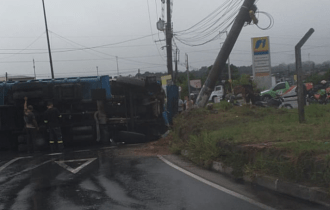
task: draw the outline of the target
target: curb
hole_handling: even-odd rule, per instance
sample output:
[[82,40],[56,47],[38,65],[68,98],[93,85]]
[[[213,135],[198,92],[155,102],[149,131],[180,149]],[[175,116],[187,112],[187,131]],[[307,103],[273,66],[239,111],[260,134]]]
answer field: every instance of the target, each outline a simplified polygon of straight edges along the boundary
[[[246,182],[249,182],[268,189],[274,191],[312,202],[323,205],[330,208],[330,197],[329,193],[317,187],[309,187],[281,180],[277,178],[269,176],[259,176],[256,174],[253,176],[244,175],[242,179]],[[211,170],[215,171],[234,177],[232,174],[233,168],[225,165],[223,162],[213,161],[211,166]],[[188,157],[190,151],[182,150],[181,153],[182,156]]]

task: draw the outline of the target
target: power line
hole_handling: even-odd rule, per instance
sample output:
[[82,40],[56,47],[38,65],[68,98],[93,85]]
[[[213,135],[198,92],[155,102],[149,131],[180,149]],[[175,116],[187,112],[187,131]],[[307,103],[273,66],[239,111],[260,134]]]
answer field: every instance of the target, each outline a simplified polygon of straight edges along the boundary
[[[147,0],[148,14],[149,20],[150,30],[151,32],[152,33],[150,34],[154,34],[152,28],[151,20],[150,9],[149,4],[149,0]],[[159,55],[162,59],[164,61],[165,61],[159,50],[157,45],[154,39],[153,40],[153,35],[152,36],[152,39],[156,47],[157,51]]]

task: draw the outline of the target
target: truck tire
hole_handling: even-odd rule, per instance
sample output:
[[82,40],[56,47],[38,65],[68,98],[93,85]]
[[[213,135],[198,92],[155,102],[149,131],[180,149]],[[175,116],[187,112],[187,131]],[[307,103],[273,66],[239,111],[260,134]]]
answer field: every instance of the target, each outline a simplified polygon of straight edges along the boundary
[[124,142],[128,144],[142,143],[145,142],[146,136],[144,134],[132,132],[124,131],[120,131],[118,134],[118,141],[120,142]]

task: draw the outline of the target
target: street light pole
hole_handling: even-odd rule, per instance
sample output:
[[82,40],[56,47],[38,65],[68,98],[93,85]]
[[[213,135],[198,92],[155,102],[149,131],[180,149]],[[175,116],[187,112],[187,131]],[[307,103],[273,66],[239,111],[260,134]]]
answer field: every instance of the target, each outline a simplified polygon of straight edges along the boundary
[[51,51],[49,37],[48,30],[47,21],[45,7],[44,0],[42,0],[43,5],[44,17],[45,21],[46,33],[47,37],[48,49],[50,62],[51,72],[52,79],[54,79],[54,76],[53,65]]

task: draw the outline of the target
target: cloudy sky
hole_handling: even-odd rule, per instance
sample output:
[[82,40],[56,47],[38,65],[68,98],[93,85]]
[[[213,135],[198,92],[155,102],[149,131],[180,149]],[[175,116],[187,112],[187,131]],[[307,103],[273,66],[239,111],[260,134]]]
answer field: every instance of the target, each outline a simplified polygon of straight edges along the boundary
[[[100,74],[117,75],[117,59],[120,75],[136,74],[137,70],[155,72],[166,72],[166,51],[161,48],[165,45],[163,33],[157,30],[156,23],[162,15],[162,4],[160,0],[45,0],[54,66],[55,77],[97,75],[97,68]],[[254,25],[244,27],[231,55],[231,62],[236,65],[251,65],[251,37],[269,36],[271,45],[272,65],[294,63],[294,46],[311,27],[316,31],[303,48],[303,61],[312,60],[319,64],[330,59],[330,33],[329,16],[330,0],[258,0],[257,5],[259,10],[271,14],[275,20],[274,25],[270,30],[262,30]],[[46,36],[43,15],[42,0],[0,0],[0,16],[1,20],[0,29],[0,77],[6,72],[10,75],[34,75],[33,58],[35,61],[35,69],[38,78],[50,78],[50,70]],[[241,4],[243,0],[208,0],[204,1],[194,0],[173,0],[173,29],[178,38],[175,43],[180,51],[180,61],[179,70],[184,72],[185,52],[189,55],[190,67],[197,69],[203,66],[212,65],[225,38],[225,33],[213,41],[201,46],[192,47],[182,44],[178,39],[186,41],[202,32],[192,30],[182,35],[182,31],[189,28],[216,10],[225,12],[227,16],[234,14],[234,7],[223,8],[219,7],[226,2],[237,2]],[[266,27],[270,20],[263,14],[259,14],[260,27]],[[213,27],[220,25],[227,17],[223,16]],[[199,43],[208,41],[214,37],[207,37],[203,40],[199,39]],[[189,42],[190,45],[199,44]]]

